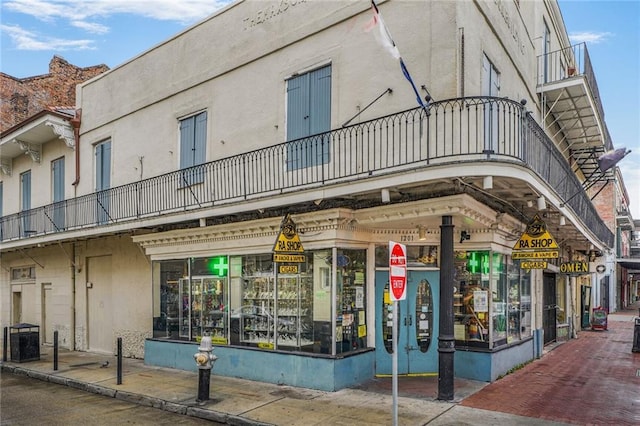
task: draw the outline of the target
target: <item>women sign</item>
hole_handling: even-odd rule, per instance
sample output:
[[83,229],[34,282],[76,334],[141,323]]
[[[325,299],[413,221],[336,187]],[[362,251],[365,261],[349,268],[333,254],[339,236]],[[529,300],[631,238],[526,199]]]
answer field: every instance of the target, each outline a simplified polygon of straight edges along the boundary
[[392,301],[404,300],[406,297],[406,271],[407,267],[406,256],[406,246],[389,240],[389,266],[391,298]]

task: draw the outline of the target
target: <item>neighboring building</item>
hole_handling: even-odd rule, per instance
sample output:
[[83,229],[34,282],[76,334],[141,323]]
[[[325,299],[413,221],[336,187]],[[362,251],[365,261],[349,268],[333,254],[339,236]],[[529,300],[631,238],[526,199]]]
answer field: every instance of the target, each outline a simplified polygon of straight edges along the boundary
[[[593,308],[592,273],[584,266],[593,254],[613,251],[616,237],[599,216],[585,188],[601,154],[612,148],[585,44],[570,46],[557,1],[382,2],[379,6],[421,97],[434,96],[423,109],[395,59],[365,30],[374,16],[369,2],[237,1],[187,30],[122,65],[80,86],[77,107],[83,111],[75,152],[79,162],[65,170],[63,201],[30,192],[31,181],[43,188],[56,185],[55,161],[71,155],[55,140],[43,140],[40,164],[11,151],[12,175],[3,175],[1,322],[5,327],[17,318],[44,325],[46,344],[53,329],[61,331],[63,348],[114,353],[116,337],[122,337],[125,356],[143,357],[148,364],[194,370],[193,354],[202,335],[212,334],[218,358],[213,373],[334,391],[391,372],[391,303],[389,295],[389,240],[407,244],[407,299],[399,302],[399,374],[437,373],[441,289],[453,284],[454,335],[455,343],[455,375],[490,382],[514,367],[542,355],[543,345],[576,335]],[[21,129],[1,134],[2,149],[20,139]],[[452,281],[441,284],[440,264],[453,264]]]
[[49,73],[37,76],[24,78],[16,78],[0,72],[0,98],[2,102],[0,106],[0,132],[4,132],[8,129],[43,111],[59,106],[74,106],[76,86],[108,70],[107,65],[100,65],[83,68],[70,64],[60,56],[54,56],[49,64]]

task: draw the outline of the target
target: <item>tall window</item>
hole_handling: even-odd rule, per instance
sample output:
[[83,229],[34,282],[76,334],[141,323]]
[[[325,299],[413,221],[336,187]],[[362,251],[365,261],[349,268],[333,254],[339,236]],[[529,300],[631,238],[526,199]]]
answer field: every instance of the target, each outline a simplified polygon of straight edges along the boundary
[[[181,120],[180,121],[180,169],[185,169],[205,163],[206,157],[207,112],[205,111]],[[202,182],[204,177],[203,170],[197,167],[182,173],[183,185],[186,186]]]
[[23,236],[29,236],[33,231],[31,228],[31,220],[29,211],[31,208],[31,170],[24,172],[20,175],[20,192],[21,200],[22,222],[22,232]]
[[[484,124],[485,128],[485,150],[489,152],[498,152],[498,104],[494,102],[488,102],[485,106],[484,116],[485,118]],[[500,90],[499,73],[493,64],[486,55],[483,55],[482,88],[482,96],[498,97]]]
[[331,66],[329,65],[292,78],[287,81],[287,140],[290,141],[287,147],[287,169],[292,170],[329,163],[329,136],[325,133],[330,130],[331,110]]
[[550,30],[545,20],[544,23],[544,32],[542,41],[543,45],[543,53],[542,51],[543,57],[543,83],[549,82],[550,66],[549,56],[551,48],[551,41]]
[[55,230],[60,230],[64,229],[65,215],[64,207],[63,203],[64,199],[64,182],[65,166],[64,157],[51,161],[52,180],[52,191],[53,213],[52,221]]
[[110,187],[111,144],[111,141],[109,140],[95,146],[95,160],[96,182],[96,193],[97,197],[96,218],[98,223],[105,223],[109,218],[109,192],[107,191]]

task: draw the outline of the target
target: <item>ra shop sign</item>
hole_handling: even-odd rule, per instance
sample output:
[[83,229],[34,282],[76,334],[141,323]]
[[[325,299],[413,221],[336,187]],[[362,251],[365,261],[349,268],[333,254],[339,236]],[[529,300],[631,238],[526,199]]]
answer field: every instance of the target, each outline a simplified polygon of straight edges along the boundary
[[587,262],[577,261],[571,262],[562,262],[560,265],[560,272],[564,274],[573,275],[586,275],[590,273],[589,269],[589,265]]
[[559,258],[559,246],[547,229],[546,224],[537,214],[527,226],[525,231],[513,247],[512,258],[518,260],[540,261],[546,259],[555,258]]
[[[287,214],[282,221],[281,228],[273,248],[274,258],[274,262],[279,263],[304,263],[306,260],[303,247],[296,229],[296,225],[291,218],[289,214]],[[298,268],[288,269],[288,273],[293,273],[293,270]]]

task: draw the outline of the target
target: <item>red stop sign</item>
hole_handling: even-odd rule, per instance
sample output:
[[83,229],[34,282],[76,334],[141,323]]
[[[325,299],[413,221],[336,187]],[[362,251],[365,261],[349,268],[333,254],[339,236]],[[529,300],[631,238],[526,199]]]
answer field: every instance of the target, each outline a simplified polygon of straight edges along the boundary
[[389,241],[389,274],[390,278],[391,300],[393,301],[406,299],[406,249],[405,245]]

